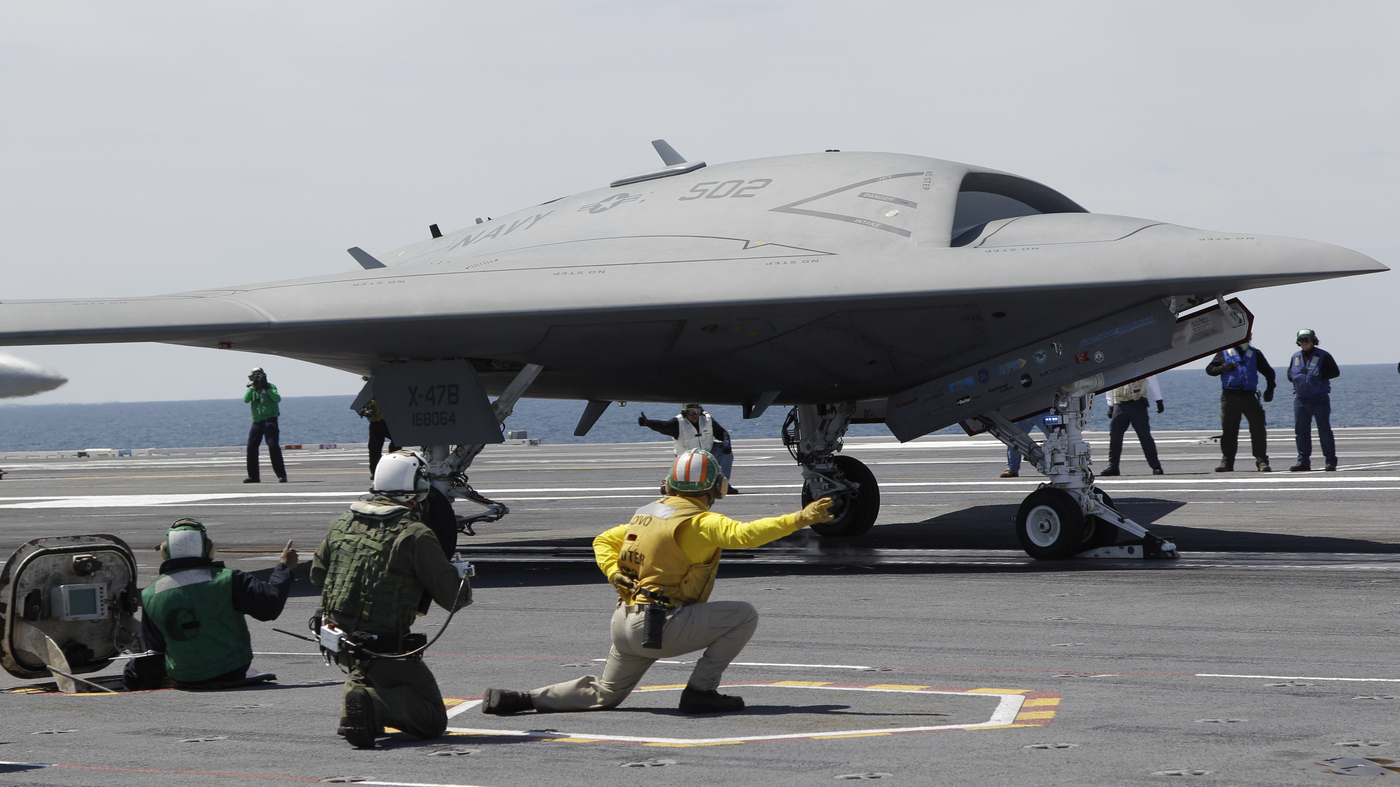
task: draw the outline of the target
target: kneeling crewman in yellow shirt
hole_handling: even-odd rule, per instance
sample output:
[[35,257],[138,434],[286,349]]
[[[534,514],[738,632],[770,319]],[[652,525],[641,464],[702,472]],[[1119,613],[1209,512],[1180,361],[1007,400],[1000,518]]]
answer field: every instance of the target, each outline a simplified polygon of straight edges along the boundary
[[591,675],[526,692],[488,688],[481,708],[486,714],[505,715],[531,710],[550,712],[605,710],[620,705],[655,661],[704,649],[680,698],[679,709],[686,713],[737,712],[745,707],[742,698],[717,692],[723,672],[748,642],[757,627],[757,612],[750,603],[738,601],[709,602],[722,549],[760,546],[806,526],[830,521],[831,498],[821,498],[796,513],[744,523],[709,511],[710,504],[724,496],[728,484],[711,453],[696,448],[678,456],[667,481],[668,496],[639,509],[629,523],[610,529],[594,539],[595,562],[619,592],[619,601],[611,623],[612,646],[601,679]]

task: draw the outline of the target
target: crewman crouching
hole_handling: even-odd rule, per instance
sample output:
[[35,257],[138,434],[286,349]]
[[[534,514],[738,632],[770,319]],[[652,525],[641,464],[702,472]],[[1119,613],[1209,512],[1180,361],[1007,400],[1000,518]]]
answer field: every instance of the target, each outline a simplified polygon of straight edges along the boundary
[[548,712],[604,710],[616,707],[627,697],[655,661],[704,649],[680,698],[679,709],[685,713],[737,712],[745,707],[742,698],[718,693],[722,674],[756,631],[758,615],[752,604],[740,601],[708,602],[723,549],[758,546],[790,534],[803,527],[830,521],[831,498],[822,498],[795,513],[743,523],[710,511],[709,507],[725,494],[727,483],[711,453],[696,448],[678,456],[667,480],[669,495],[637,510],[629,523],[608,530],[593,540],[596,562],[620,596],[611,623],[612,646],[601,679],[591,675],[526,692],[488,688],[481,707],[485,714],[506,715],[529,710]]
[[155,689],[169,676],[180,689],[219,689],[247,683],[253,654],[245,615],[271,622],[281,614],[289,594],[299,557],[289,540],[266,583],[245,572],[226,568],[222,562],[212,561],[215,547],[202,522],[184,517],[171,525],[159,549],[163,558],[158,579],[142,591],[143,616],[141,630],[146,649],[164,653],[130,660],[124,671],[124,682],[129,690]]
[[385,455],[377,465],[371,489],[372,497],[352,504],[350,510],[332,523],[326,537],[314,553],[310,580],[322,590],[322,646],[326,646],[326,622],[347,638],[336,643],[335,660],[349,672],[344,689],[339,733],[356,748],[371,748],[386,724],[423,739],[439,738],[446,729],[447,717],[438,683],[421,658],[427,638],[409,632],[425,589],[436,603],[452,612],[472,603],[466,564],[450,563],[433,531],[417,518],[430,489],[419,457],[411,452],[401,451]]

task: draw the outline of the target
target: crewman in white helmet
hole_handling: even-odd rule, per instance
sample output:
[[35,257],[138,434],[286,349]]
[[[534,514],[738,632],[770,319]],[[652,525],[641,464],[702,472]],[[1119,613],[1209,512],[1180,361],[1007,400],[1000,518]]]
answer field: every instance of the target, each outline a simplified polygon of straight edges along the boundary
[[453,612],[472,603],[471,587],[463,564],[450,562],[434,532],[420,520],[421,507],[430,489],[419,455],[403,450],[383,456],[376,468],[368,499],[362,499],[331,524],[327,536],[314,553],[309,579],[322,590],[321,609],[323,645],[327,623],[354,641],[334,652],[337,663],[347,670],[338,732],[355,748],[372,749],[387,725],[422,739],[440,738],[447,726],[447,717],[438,683],[422,659],[427,637],[410,632],[425,590],[441,607]]

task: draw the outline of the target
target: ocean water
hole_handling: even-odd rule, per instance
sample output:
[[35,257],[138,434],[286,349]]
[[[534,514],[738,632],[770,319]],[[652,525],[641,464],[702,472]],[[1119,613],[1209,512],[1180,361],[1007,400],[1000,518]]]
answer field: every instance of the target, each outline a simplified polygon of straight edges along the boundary
[[[0,452],[99,448],[128,449],[245,445],[250,422],[249,407],[239,399],[159,402],[27,405],[17,402],[0,405]],[[584,407],[584,402],[535,399],[522,399],[505,427],[551,443],[663,441],[669,439],[637,425],[636,418],[643,412],[653,419],[668,418],[678,413],[679,404],[611,406],[584,439],[572,435]],[[1400,375],[1394,365],[1342,365],[1341,376],[1332,382],[1333,427],[1400,425]],[[367,436],[367,423],[348,408],[356,392],[341,396],[283,397],[279,422],[282,444],[363,443]],[[1201,370],[1172,370],[1160,376],[1166,412],[1150,414],[1153,430],[1218,429],[1220,384]],[[760,420],[744,421],[739,407],[716,406],[707,408],[736,439],[778,436],[787,409],[771,408]],[[1279,389],[1273,402],[1265,405],[1270,427],[1285,427],[1293,424],[1291,388],[1279,368]],[[849,435],[889,435],[884,425],[852,425]],[[1105,430],[1108,425],[1101,397],[1096,403],[1090,429]],[[944,433],[961,433],[959,427],[949,427]]]

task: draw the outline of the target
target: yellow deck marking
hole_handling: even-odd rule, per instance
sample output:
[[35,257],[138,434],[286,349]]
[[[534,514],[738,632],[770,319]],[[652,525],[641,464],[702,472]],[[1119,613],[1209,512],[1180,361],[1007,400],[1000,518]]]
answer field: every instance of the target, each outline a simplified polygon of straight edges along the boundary
[[929,688],[929,686],[915,685],[891,684],[875,684],[867,687],[871,689],[905,691],[915,691]]
[[783,686],[823,686],[834,685],[833,682],[809,681],[777,681],[770,685]]
[[1048,711],[1026,711],[1018,713],[1016,717],[1017,721],[1033,719],[1045,719],[1054,718],[1056,712],[1052,710]]
[[1032,698],[1024,701],[1023,706],[1057,706],[1060,702],[1060,698]]

